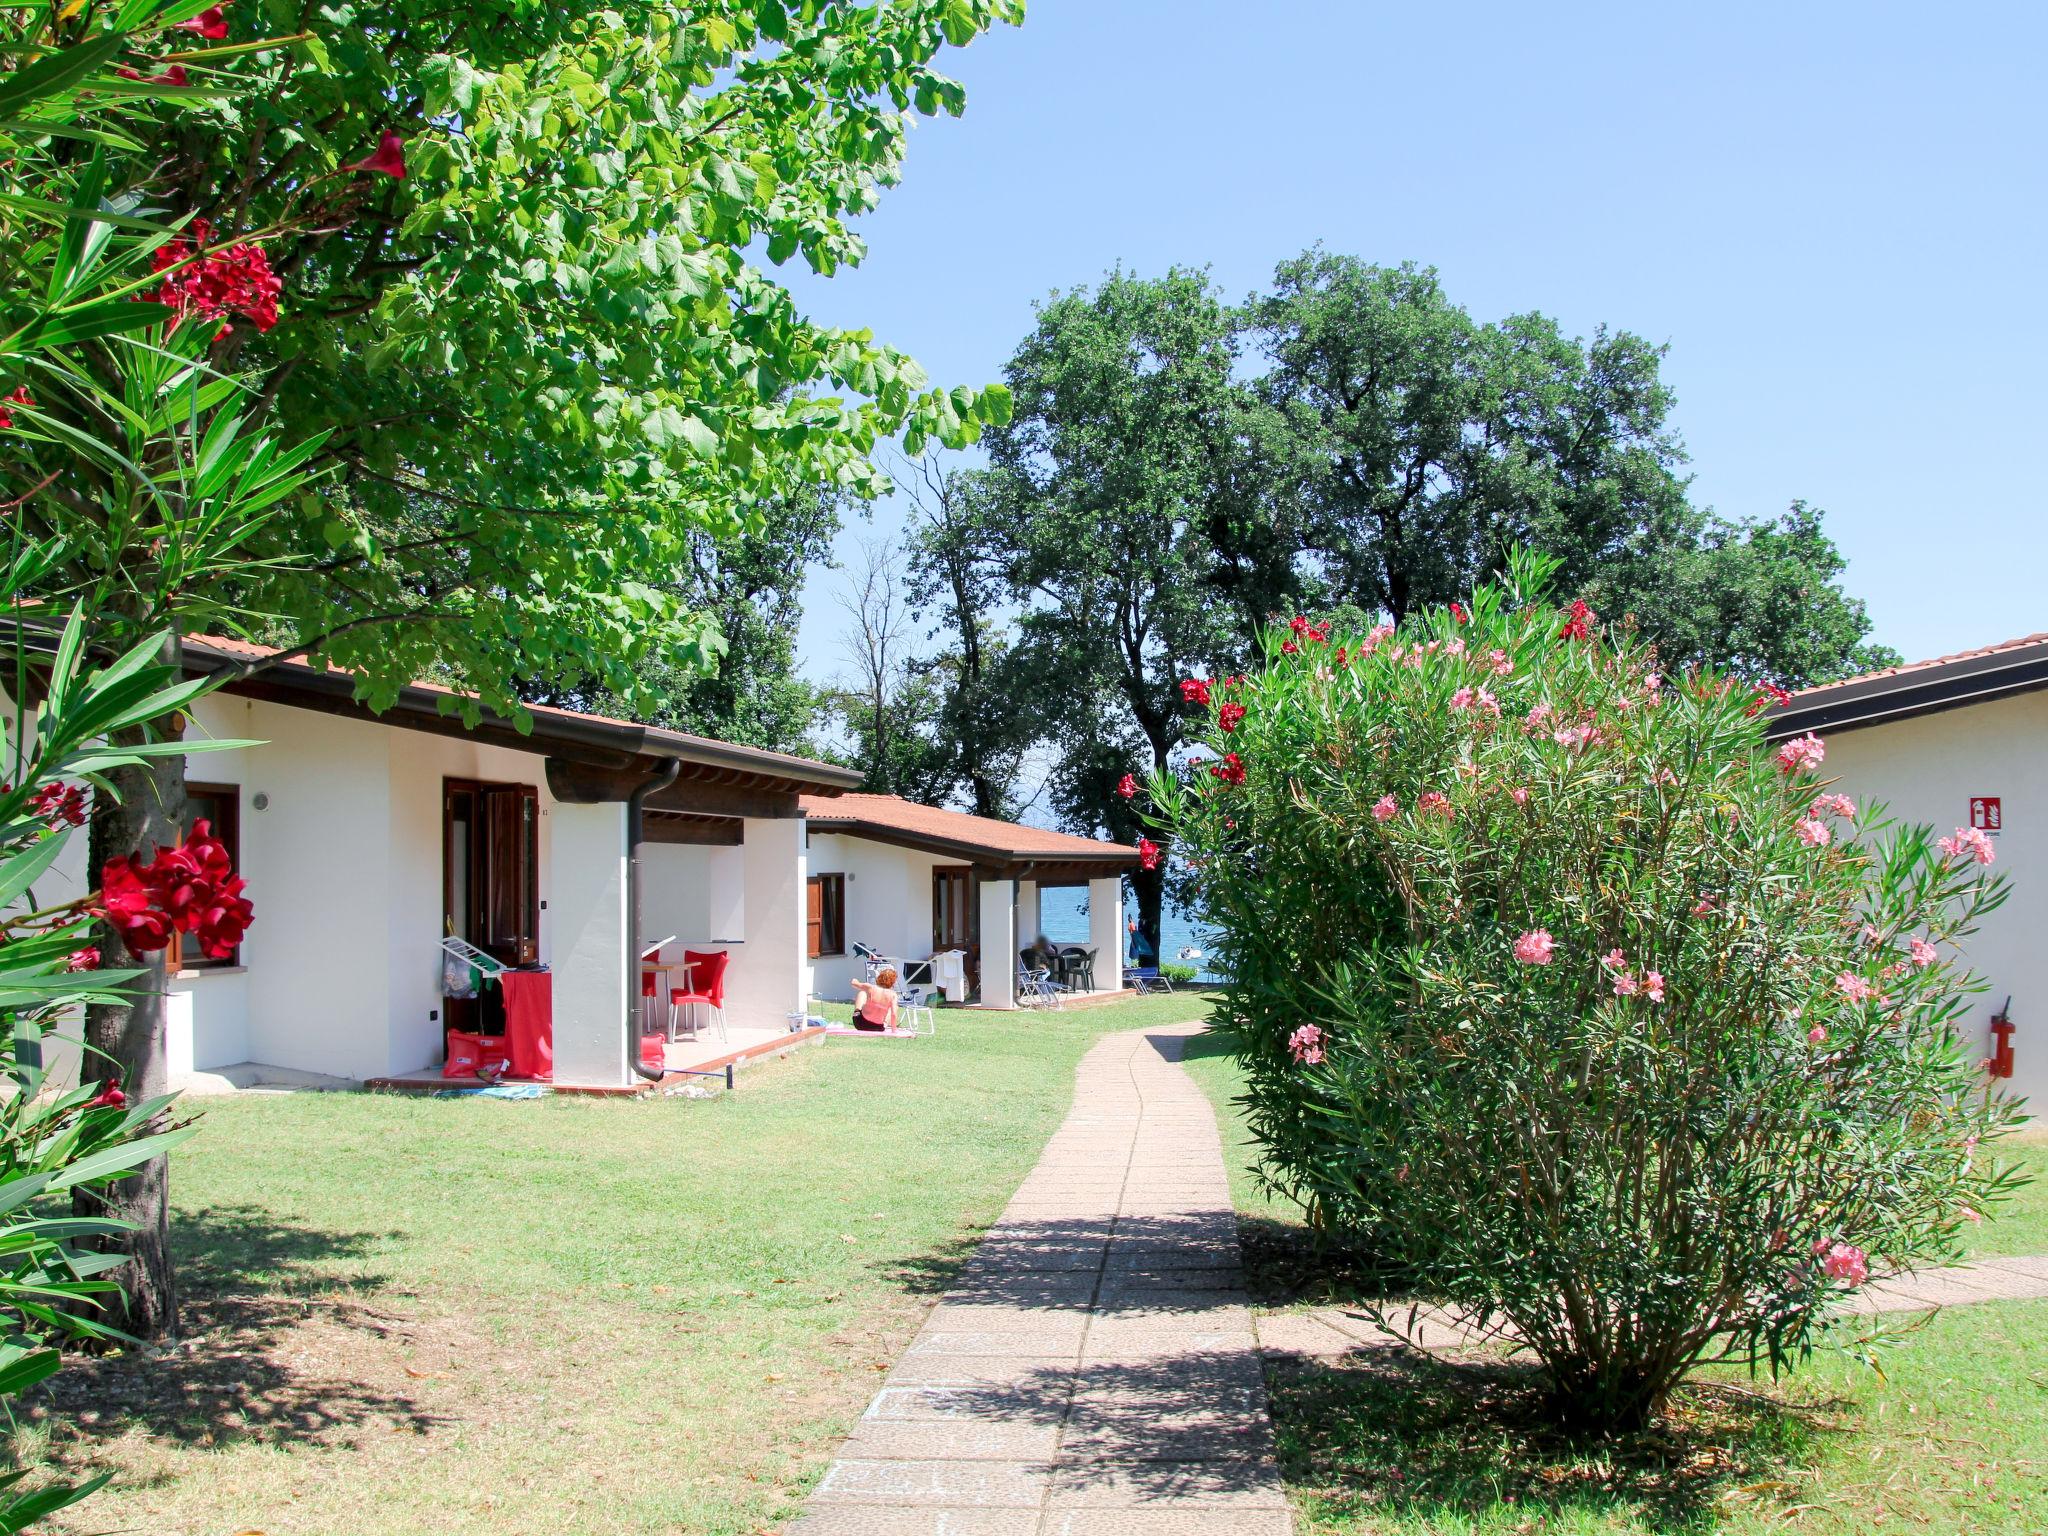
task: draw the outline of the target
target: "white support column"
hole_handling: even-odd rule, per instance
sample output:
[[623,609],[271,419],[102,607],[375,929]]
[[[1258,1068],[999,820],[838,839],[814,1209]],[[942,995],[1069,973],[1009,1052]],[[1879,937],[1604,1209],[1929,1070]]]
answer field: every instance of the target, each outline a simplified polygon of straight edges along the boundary
[[1018,937],[1017,947],[1021,949],[1033,938],[1043,932],[1043,921],[1039,885],[1034,881],[1018,881],[1016,932]]
[[1090,931],[1089,947],[1095,951],[1094,979],[1098,991],[1118,990],[1122,983],[1121,971],[1124,937],[1123,879],[1119,876],[1090,880],[1088,887],[1089,922]]
[[801,818],[745,818],[741,862],[744,942],[735,948],[727,969],[725,1011],[728,1024],[735,1028],[783,1028],[790,1013],[803,1008],[807,968],[805,938],[805,859]]
[[554,1055],[556,1082],[617,1087],[633,1081],[626,1058],[625,1027],[630,966],[627,952],[626,806],[621,800],[587,805],[558,802],[549,815],[550,839]]
[[1019,937],[1017,920],[1018,882],[1011,880],[984,880],[980,885],[980,995],[982,1006],[1004,1009],[1017,1007],[1015,990],[1018,954],[1024,940]]

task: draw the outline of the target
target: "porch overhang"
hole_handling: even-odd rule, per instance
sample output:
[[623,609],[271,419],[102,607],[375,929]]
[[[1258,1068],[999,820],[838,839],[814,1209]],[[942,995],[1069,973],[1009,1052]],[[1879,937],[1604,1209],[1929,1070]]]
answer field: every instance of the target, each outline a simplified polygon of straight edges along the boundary
[[[428,682],[406,685],[387,709],[376,710],[356,697],[353,674],[300,660],[272,661],[266,648],[210,636],[189,636],[183,646],[186,669],[198,675],[228,675],[223,692],[398,728],[463,739],[543,756],[550,791],[558,800],[581,805],[624,800],[672,759],[681,764],[675,782],[647,799],[647,809],[699,820],[664,824],[662,841],[736,841],[740,818],[790,818],[799,815],[799,795],[836,797],[861,785],[859,772],[808,759],[597,715],[545,706],[529,706],[528,728],[497,712],[484,710],[474,726],[465,723],[458,710],[463,696]],[[703,817],[730,820],[730,829],[701,827]]]
[[1080,884],[1089,880],[1122,875],[1139,867],[1139,855],[1117,845],[1103,844],[1101,855],[1066,852],[1054,855],[992,849],[985,843],[968,841],[851,818],[813,816],[809,818],[815,832],[851,836],[868,841],[958,860],[973,867],[983,878],[1031,880],[1043,885]]

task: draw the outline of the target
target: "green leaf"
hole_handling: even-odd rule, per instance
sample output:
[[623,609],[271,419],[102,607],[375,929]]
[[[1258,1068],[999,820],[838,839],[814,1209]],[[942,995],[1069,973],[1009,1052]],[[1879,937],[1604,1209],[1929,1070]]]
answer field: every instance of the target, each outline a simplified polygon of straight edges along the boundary
[[0,117],[17,113],[34,102],[64,93],[115,59],[128,39],[118,32],[109,32],[47,54],[0,80]]

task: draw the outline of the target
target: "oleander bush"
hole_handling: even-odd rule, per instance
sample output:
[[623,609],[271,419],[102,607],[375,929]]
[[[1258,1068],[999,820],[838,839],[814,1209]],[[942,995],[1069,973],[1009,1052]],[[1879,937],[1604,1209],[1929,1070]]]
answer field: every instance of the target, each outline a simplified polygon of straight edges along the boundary
[[1830,786],[1819,740],[1765,743],[1769,689],[1718,676],[1662,677],[1650,649],[1544,597],[1545,561],[1519,555],[1505,583],[1400,625],[1336,634],[1300,618],[1270,637],[1261,672],[1183,685],[1209,712],[1208,755],[1151,785],[1162,843],[1186,861],[1227,982],[1217,1011],[1246,1044],[1249,1114],[1271,1178],[1321,1222],[1411,1275],[1417,1290],[1518,1336],[1550,1372],[1560,1417],[1600,1429],[1642,1425],[1695,1366],[1731,1357],[1774,1370],[1808,1353],[1847,1291],[1874,1276],[1955,1257],[1959,1232],[2014,1182],[1983,1147],[2017,1117],[1957,1028],[1974,991],[1956,946],[2005,894],[1982,835],[1897,825]]

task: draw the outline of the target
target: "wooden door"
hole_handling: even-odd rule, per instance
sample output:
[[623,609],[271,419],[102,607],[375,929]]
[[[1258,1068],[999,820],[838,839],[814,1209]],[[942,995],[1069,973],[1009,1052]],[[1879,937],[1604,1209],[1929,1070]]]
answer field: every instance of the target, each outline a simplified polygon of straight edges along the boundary
[[[538,802],[536,786],[444,780],[443,856],[445,933],[463,938],[507,965],[531,964],[538,960]],[[445,1028],[494,1033],[502,1029],[502,997],[497,988],[488,988],[475,998],[443,998]]]
[[971,868],[966,866],[940,866],[933,869],[933,953],[956,949],[966,952],[966,965],[970,987],[978,986],[978,888]]

